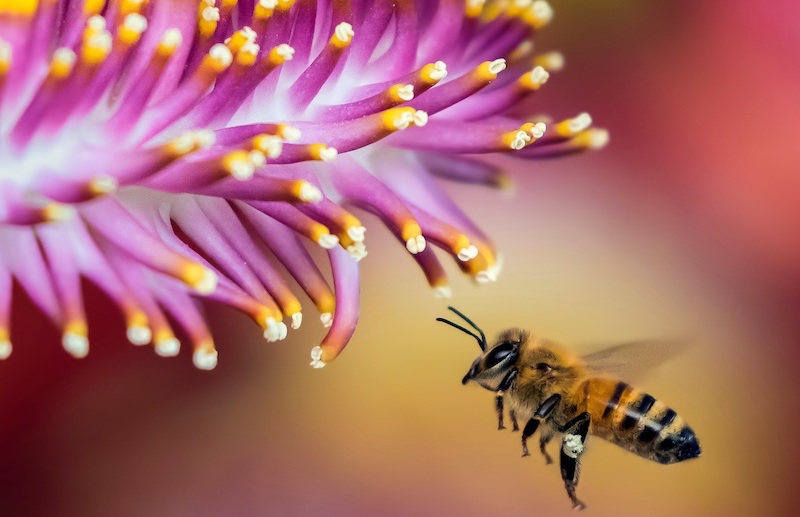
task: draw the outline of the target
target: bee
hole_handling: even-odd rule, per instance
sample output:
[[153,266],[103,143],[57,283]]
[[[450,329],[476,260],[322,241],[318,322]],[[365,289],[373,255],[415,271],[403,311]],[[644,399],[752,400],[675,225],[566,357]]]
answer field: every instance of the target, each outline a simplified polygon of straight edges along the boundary
[[525,423],[521,433],[522,456],[529,456],[528,441],[541,426],[539,448],[548,465],[553,462],[545,447],[556,436],[561,435],[560,464],[561,476],[574,509],[584,509],[585,505],[576,495],[581,460],[589,434],[602,438],[644,458],[664,464],[676,463],[701,456],[701,450],[695,433],[675,411],[652,396],[620,380],[617,374],[639,367],[654,366],[664,359],[664,345],[653,342],[623,344],[582,357],[553,342],[533,337],[527,331],[517,328],[505,329],[492,344],[488,345],[483,331],[454,307],[447,307],[462,318],[475,332],[444,318],[437,319],[468,334],[476,339],[482,351],[462,380],[462,385],[472,381],[495,393],[495,408],[498,420],[498,429],[504,429],[504,406],[507,401],[514,432],[519,430],[518,420]]

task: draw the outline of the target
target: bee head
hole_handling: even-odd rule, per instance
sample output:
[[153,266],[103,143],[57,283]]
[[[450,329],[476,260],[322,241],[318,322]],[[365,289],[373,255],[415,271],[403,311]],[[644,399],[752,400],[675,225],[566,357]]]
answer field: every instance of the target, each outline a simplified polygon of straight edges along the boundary
[[469,324],[477,333],[471,331],[464,327],[444,318],[437,318],[437,320],[454,327],[475,338],[483,353],[474,361],[469,370],[462,380],[462,385],[473,380],[488,390],[496,391],[503,378],[514,368],[519,355],[519,347],[527,338],[526,332],[518,329],[510,329],[501,333],[492,346],[488,346],[484,332],[468,318],[453,307],[447,307]]

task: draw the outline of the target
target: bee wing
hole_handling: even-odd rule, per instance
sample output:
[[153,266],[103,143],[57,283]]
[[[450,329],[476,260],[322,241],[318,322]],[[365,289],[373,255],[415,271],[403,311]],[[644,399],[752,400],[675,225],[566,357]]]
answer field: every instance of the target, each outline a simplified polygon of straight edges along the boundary
[[598,374],[603,373],[610,374],[620,379],[633,380],[654,369],[669,360],[686,351],[690,346],[688,341],[661,341],[653,340],[630,342],[599,350],[583,357],[589,369]]

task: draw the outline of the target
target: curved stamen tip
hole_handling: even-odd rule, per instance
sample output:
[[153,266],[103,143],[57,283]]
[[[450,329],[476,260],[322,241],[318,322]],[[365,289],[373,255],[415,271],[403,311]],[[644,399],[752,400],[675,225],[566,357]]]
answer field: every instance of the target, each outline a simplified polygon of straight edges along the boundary
[[516,130],[510,134],[508,139],[509,143],[509,147],[513,150],[519,150],[525,147],[525,145],[531,141],[531,136],[523,130]]
[[118,181],[116,178],[109,176],[101,176],[91,180],[89,185],[91,193],[95,195],[101,195],[113,192],[118,188]]
[[549,72],[560,72],[565,66],[565,58],[560,52],[554,51],[543,54],[534,57],[534,64],[542,67]]
[[317,240],[317,242],[323,249],[331,249],[338,245],[339,241],[338,236],[329,233],[321,235]]
[[414,96],[414,84],[404,84],[400,85],[397,85],[396,92],[396,97],[403,101],[409,101],[413,100]]
[[496,75],[505,70],[507,65],[506,64],[506,60],[502,58],[493,61],[489,63],[488,67],[489,73]]
[[215,272],[207,268],[203,267],[202,273],[193,285],[193,287],[198,294],[205,295],[212,294],[216,289],[218,281],[218,277]]
[[272,318],[267,318],[265,328],[263,335],[268,342],[273,342],[285,339],[288,333],[287,326],[283,322],[279,322]]
[[448,299],[452,297],[452,288],[446,285],[444,286],[438,286],[433,289],[433,293],[435,298],[440,299]]
[[10,341],[6,339],[2,339],[4,340],[0,340],[0,360],[4,360],[8,358],[12,352],[12,345]]
[[323,194],[317,187],[310,183],[305,181],[301,181],[298,190],[298,198],[302,201],[309,203],[312,203],[320,201],[323,199]]
[[155,345],[155,353],[161,357],[173,357],[177,356],[180,350],[180,344],[179,340],[174,337],[171,337],[158,340]]
[[413,122],[415,126],[420,127],[424,127],[428,122],[429,115],[426,111],[420,110],[416,110],[413,115]]
[[314,346],[311,351],[311,359],[310,366],[314,368],[321,368],[328,364],[321,360],[323,353],[323,349],[319,346]]
[[410,253],[415,254],[422,252],[426,247],[426,241],[423,235],[418,235],[418,236],[410,238],[406,241],[406,248]]
[[463,248],[458,252],[457,256],[460,261],[465,262],[473,259],[478,256],[479,252],[477,247],[474,245],[470,245],[464,248]]
[[347,229],[347,234],[353,241],[360,242],[364,241],[365,237],[366,228],[360,225],[358,226],[353,226]]
[[218,352],[214,349],[199,349],[194,352],[193,357],[193,362],[196,368],[203,370],[212,370],[217,366],[218,360]]
[[77,334],[73,332],[66,332],[62,339],[62,344],[65,350],[75,358],[79,359],[87,356],[89,351],[89,343],[88,339],[85,335]]
[[491,270],[491,268],[486,270],[476,273],[475,278],[478,283],[484,283],[495,282],[497,279],[497,271]]
[[69,221],[75,217],[76,211],[74,207],[58,203],[48,203],[43,209],[43,216],[46,221],[56,222],[57,221]]
[[368,255],[368,253],[364,244],[364,243],[359,241],[347,247],[346,250],[350,255],[356,262],[360,261]]
[[610,142],[610,134],[608,130],[604,129],[592,129],[585,132],[577,138],[582,138],[586,139],[585,146],[595,150],[603,148]]
[[547,127],[544,122],[537,122],[531,126],[529,130],[529,134],[535,139],[538,139],[543,137],[546,131]]
[[533,18],[534,26],[538,29],[549,23],[552,20],[554,13],[552,8],[548,2],[544,0],[536,0],[531,4],[530,11],[531,15]]
[[338,155],[338,150],[333,147],[326,146],[322,148],[318,151],[319,159],[324,162],[328,162],[334,160]]
[[129,326],[126,332],[127,339],[134,345],[138,346],[147,345],[152,340],[152,332],[149,327],[140,325]]
[[302,135],[300,130],[293,126],[285,125],[281,125],[279,129],[279,136],[287,142],[292,143],[299,141]]
[[302,319],[303,317],[302,312],[298,312],[291,315],[291,327],[294,331],[300,328],[302,324]]
[[340,22],[335,28],[334,32],[334,36],[331,41],[338,46],[343,47],[349,44],[354,36],[354,31],[353,27],[350,23],[344,22]]
[[331,313],[322,313],[320,316],[320,320],[323,326],[323,327],[328,328],[332,325],[333,321],[333,314]]
[[549,78],[549,74],[544,67],[540,66],[536,66],[530,73],[530,80],[532,84],[538,87],[546,83]]
[[292,60],[295,53],[295,49],[287,43],[282,43],[270,50],[270,54],[272,61],[278,64],[288,61]]

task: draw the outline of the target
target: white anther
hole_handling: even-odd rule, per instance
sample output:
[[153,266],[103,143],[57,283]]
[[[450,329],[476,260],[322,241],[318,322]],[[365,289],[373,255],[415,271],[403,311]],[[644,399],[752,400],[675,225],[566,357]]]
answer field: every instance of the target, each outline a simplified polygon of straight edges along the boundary
[[529,133],[534,139],[538,139],[543,137],[546,131],[546,124],[542,122],[537,122],[530,128]]
[[448,73],[446,63],[442,61],[436,61],[433,66],[433,70],[430,74],[431,78],[437,81],[440,81],[446,77]]
[[403,130],[409,127],[413,121],[414,117],[411,113],[404,111],[396,115],[392,123],[395,128],[399,130]]
[[422,252],[426,247],[426,241],[423,235],[419,235],[408,239],[406,243],[406,248],[410,253],[415,254]]
[[478,283],[484,283],[495,282],[497,279],[497,272],[491,268],[476,273],[475,278]]
[[100,176],[91,180],[91,190],[98,194],[102,193],[104,194],[114,192],[118,187],[118,180],[111,176]]
[[339,241],[338,236],[331,234],[323,234],[318,238],[317,242],[322,248],[327,249],[331,249],[338,245]]
[[347,234],[353,241],[360,242],[364,240],[365,236],[366,228],[363,226],[353,226],[347,229]]
[[323,327],[327,328],[331,326],[333,322],[333,315],[330,313],[324,313],[320,314],[320,320],[323,326]]
[[397,89],[397,95],[400,99],[404,101],[408,101],[413,100],[414,96],[414,88],[413,84],[405,84]]
[[433,294],[435,298],[440,299],[448,299],[452,297],[452,288],[449,286],[438,286],[433,289]]
[[317,202],[323,199],[323,194],[317,187],[312,184],[307,182],[303,182],[299,190],[299,197],[301,201],[312,203]]
[[127,328],[126,335],[128,341],[134,345],[139,346],[147,345],[152,340],[152,332],[149,327],[141,325],[135,325]]
[[563,69],[565,65],[565,59],[562,53],[554,51],[536,57],[535,59],[542,64],[545,69],[552,72],[557,72]]
[[580,435],[566,434],[563,440],[562,450],[568,457],[572,458],[576,458],[583,452],[584,448],[584,444],[582,439]]
[[87,27],[93,31],[99,32],[105,30],[107,26],[106,21],[104,17],[100,15],[93,15],[88,18],[86,23]]
[[244,53],[249,54],[253,56],[257,56],[260,50],[260,46],[258,44],[248,41],[243,45],[239,51],[240,53]]
[[291,126],[283,126],[281,133],[282,136],[285,141],[291,143],[299,141],[301,137],[301,132],[298,128]]
[[216,138],[215,133],[211,130],[205,129],[188,132],[195,145],[198,149],[207,148],[214,144]]
[[549,3],[543,0],[535,0],[531,6],[531,11],[540,24],[544,24],[548,23],[552,20],[553,16],[553,10]]
[[47,206],[47,218],[51,221],[68,221],[75,218],[77,211],[75,207],[68,205],[57,203],[53,203]]
[[212,370],[217,366],[218,360],[218,352],[215,350],[205,350],[201,349],[195,351],[193,355],[193,363],[198,369],[205,370]]
[[221,43],[216,43],[218,44],[213,45],[209,51],[208,55],[220,63],[223,67],[227,67],[231,64],[233,59],[233,55],[229,48],[225,45]]
[[368,255],[366,248],[363,242],[355,242],[355,243],[347,247],[346,250],[350,256],[358,262],[364,258]]
[[201,17],[204,21],[211,22],[215,22],[220,20],[220,16],[219,9],[215,7],[207,6],[202,10]]
[[195,291],[199,294],[204,295],[212,294],[216,289],[218,281],[217,274],[213,271],[205,267],[203,276],[194,287]]
[[89,343],[87,337],[82,335],[77,334],[70,332],[64,334],[62,340],[62,344],[65,350],[71,354],[74,358],[83,358],[87,356],[89,351]]
[[461,249],[457,255],[458,259],[464,262],[468,261],[477,257],[479,252],[476,246],[470,244],[469,246]]
[[270,10],[277,8],[278,0],[259,0],[259,4],[262,8]]
[[321,360],[323,352],[320,346],[314,346],[311,351],[311,359],[310,365],[314,368],[321,368],[327,364]]
[[610,135],[608,130],[602,129],[597,129],[592,131],[591,130],[588,146],[592,149],[600,149],[604,147],[609,143],[610,139]]
[[335,31],[335,38],[342,42],[347,43],[354,37],[354,33],[353,26],[346,22],[341,22],[336,26]]
[[275,46],[275,52],[285,61],[291,61],[295,53],[295,49],[291,46],[285,43]]
[[272,318],[267,318],[265,328],[263,335],[268,342],[272,342],[285,339],[288,333],[287,326],[283,322],[279,322]]
[[549,77],[549,73],[541,66],[536,66],[530,73],[530,78],[532,83],[539,86],[544,84],[548,81]]
[[298,312],[291,315],[291,328],[295,330],[300,328],[302,324],[302,321],[303,317],[302,312]]
[[490,73],[494,74],[498,74],[506,69],[506,60],[502,58],[492,61],[489,65],[489,69]]
[[104,50],[106,52],[110,51],[112,47],[112,35],[108,31],[104,31],[93,35],[86,41],[87,46],[95,48]]
[[249,26],[245,26],[240,29],[241,33],[246,39],[247,43],[252,43],[256,41],[257,35],[256,31]]
[[161,357],[174,357],[178,355],[180,350],[180,341],[174,337],[171,337],[166,339],[162,339],[156,342],[155,347],[155,353]]
[[570,131],[574,133],[578,133],[590,127],[592,123],[592,119],[590,115],[584,112],[570,120],[569,125]]
[[531,141],[531,136],[523,130],[517,130],[510,144],[510,148],[514,150],[519,150],[525,147],[526,144]]
[[244,181],[251,179],[255,172],[255,168],[249,159],[234,159],[229,164],[230,174],[237,180]]
[[531,4],[533,0],[514,0],[515,7],[523,8],[527,7]]
[[0,62],[10,62],[13,54],[13,50],[11,45],[6,41],[0,38]]
[[248,153],[248,157],[249,163],[255,168],[263,167],[266,163],[266,158],[265,154],[257,150],[253,150]]
[[415,126],[420,127],[424,127],[428,122],[429,115],[426,111],[420,110],[415,110],[413,117],[413,122]]
[[142,15],[138,13],[129,13],[124,19],[123,24],[125,28],[132,31],[140,34],[144,32],[147,28],[148,24],[147,18]]
[[328,162],[334,160],[338,155],[338,150],[333,147],[323,147],[319,152],[320,160],[324,162]]
[[182,33],[179,29],[175,28],[170,28],[165,31],[162,37],[160,44],[165,47],[171,48],[175,48],[181,44],[183,39]]
[[263,136],[255,140],[258,149],[265,154],[268,158],[273,159],[278,157],[282,154],[283,146],[283,140],[276,136]]
[[64,64],[65,65],[70,67],[73,66],[77,58],[76,54],[73,50],[66,48],[59,48],[54,51],[53,56],[53,60]]
[[11,355],[12,351],[12,345],[10,341],[3,339],[5,340],[0,340],[0,360],[5,360]]

